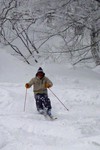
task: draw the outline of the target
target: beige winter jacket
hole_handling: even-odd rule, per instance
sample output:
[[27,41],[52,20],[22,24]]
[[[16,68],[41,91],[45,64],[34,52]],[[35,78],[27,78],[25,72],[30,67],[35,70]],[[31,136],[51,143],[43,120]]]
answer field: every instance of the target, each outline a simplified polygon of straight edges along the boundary
[[40,79],[37,77],[32,78],[29,82],[29,84],[28,82],[30,88],[33,84],[33,90],[34,94],[40,93],[43,94],[41,93],[46,93],[47,95],[47,88],[45,88],[45,85],[46,83],[50,85],[51,86],[53,86],[53,84],[48,78],[44,76],[42,79]]

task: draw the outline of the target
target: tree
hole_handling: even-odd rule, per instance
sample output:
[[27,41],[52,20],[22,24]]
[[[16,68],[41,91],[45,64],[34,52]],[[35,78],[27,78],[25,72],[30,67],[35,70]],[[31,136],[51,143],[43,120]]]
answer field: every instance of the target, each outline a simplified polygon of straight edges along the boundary
[[[7,46],[7,45],[11,46],[11,47],[14,51],[17,54],[24,58],[24,61],[30,64],[29,60],[28,59],[31,55],[32,59],[33,57],[36,63],[37,61],[38,60],[34,58],[34,52],[39,53],[34,43],[34,41],[32,41],[32,39],[29,33],[27,33],[31,31],[30,30],[29,28],[35,23],[34,17],[29,15],[31,14],[23,7],[23,9],[21,8],[23,4],[20,0],[19,1],[15,0],[8,0],[7,2],[3,0],[2,0],[1,5],[0,21],[1,23],[0,27],[0,31],[1,35],[2,43]],[[20,45],[16,44],[18,43],[19,40],[22,46],[23,44],[23,48],[27,51],[27,56],[21,49]],[[24,11],[21,10],[25,9]]]
[[[65,58],[70,60],[73,64],[77,64],[79,62],[94,59],[96,65],[100,65],[100,55],[99,57],[100,49],[100,40],[99,42],[100,34],[100,25],[99,27],[100,21],[100,5],[99,0],[52,0],[54,1],[48,0],[39,0],[35,1],[27,0],[22,1],[20,0],[7,0],[9,1],[1,0],[0,20],[1,24],[0,25],[1,38],[1,42],[12,47],[15,52],[23,57],[26,62],[30,64],[33,60],[37,63],[38,59],[45,55],[48,57],[52,54],[57,58],[57,53],[62,59],[62,55],[67,57]],[[53,46],[53,41],[57,40],[60,39],[59,46]],[[15,44],[19,42],[21,44]],[[22,49],[23,46],[24,52]]]
[[[95,0],[82,0],[84,1],[78,0],[57,0],[59,1],[54,0],[52,3],[50,0],[41,0],[43,1],[38,0],[37,2],[36,0],[36,4],[34,7],[34,11],[36,8],[37,12],[37,15],[40,16],[40,20],[46,25],[45,30],[45,31],[44,38],[46,42],[51,38],[58,35],[59,36],[63,39],[64,43],[63,47],[58,52],[59,53],[67,53],[71,59],[71,60],[74,59],[74,64],[77,64],[78,62],[88,60],[93,58],[96,64],[96,65],[100,65],[99,49],[100,49],[99,41],[100,33],[100,25],[99,27],[100,21],[100,7],[99,3]],[[44,28],[42,31],[42,37],[43,35]],[[53,53],[57,53],[57,51],[56,52]]]

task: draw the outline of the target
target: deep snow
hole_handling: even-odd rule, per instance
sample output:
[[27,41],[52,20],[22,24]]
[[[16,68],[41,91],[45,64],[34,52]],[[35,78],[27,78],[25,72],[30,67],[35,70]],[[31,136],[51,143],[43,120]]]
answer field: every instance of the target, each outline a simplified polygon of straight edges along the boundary
[[27,92],[26,108],[24,113],[25,92],[26,91],[24,86],[35,74],[40,64],[32,66],[27,65],[10,55],[0,50],[0,149],[5,150],[67,150],[100,150],[100,69],[99,67],[93,70],[86,68],[74,68],[70,67],[65,64],[48,64],[44,63],[41,66],[48,77],[53,81],[54,85],[51,89],[66,106],[70,110],[68,111],[66,110],[52,93],[49,90],[49,96],[51,100],[53,109],[52,110],[53,114],[59,118],[54,121],[46,120],[43,116],[38,114],[35,107],[35,102],[34,98],[31,87]]

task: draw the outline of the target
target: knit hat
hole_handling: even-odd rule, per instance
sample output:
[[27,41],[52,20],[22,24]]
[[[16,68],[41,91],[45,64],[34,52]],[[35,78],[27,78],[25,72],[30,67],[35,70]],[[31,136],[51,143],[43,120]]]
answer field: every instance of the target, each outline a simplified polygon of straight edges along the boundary
[[37,77],[38,73],[43,73],[43,76],[46,74],[44,73],[42,68],[40,66],[36,74]]
[[37,72],[38,73],[42,72],[43,73],[44,73],[42,68],[40,66]]

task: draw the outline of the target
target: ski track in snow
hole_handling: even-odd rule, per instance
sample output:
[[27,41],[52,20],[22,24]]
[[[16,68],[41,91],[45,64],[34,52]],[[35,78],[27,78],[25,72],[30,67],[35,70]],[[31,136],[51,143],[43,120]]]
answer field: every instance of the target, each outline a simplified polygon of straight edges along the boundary
[[[59,97],[69,110],[69,112],[62,106],[49,90],[49,95],[52,102],[53,110],[52,109],[53,114],[59,118],[54,121],[45,120],[44,116],[38,114],[36,110],[35,105],[34,97],[32,93],[32,89],[29,89],[27,95],[26,107],[26,111],[23,112],[25,96],[25,89],[23,84],[0,83],[0,140],[0,149],[3,150],[60,150],[77,150],[75,149],[82,150],[100,150],[100,99],[99,88],[98,90],[83,88],[85,89],[69,87],[71,88],[66,87],[66,89],[62,87],[57,88],[55,93]],[[54,92],[54,87],[53,90]]]

